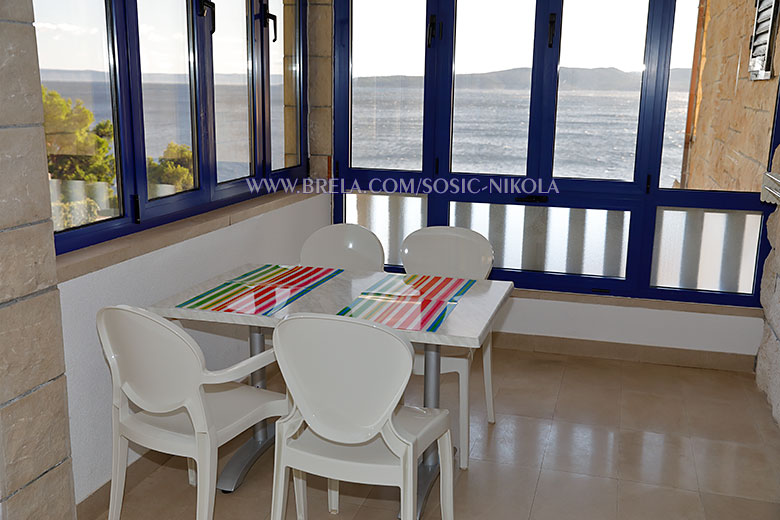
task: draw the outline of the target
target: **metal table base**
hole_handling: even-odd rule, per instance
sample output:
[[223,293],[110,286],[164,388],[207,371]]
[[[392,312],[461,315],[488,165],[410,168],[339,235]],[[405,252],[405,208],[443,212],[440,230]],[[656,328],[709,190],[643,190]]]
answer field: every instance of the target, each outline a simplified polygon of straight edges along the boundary
[[[439,462],[437,445],[433,444],[426,450],[418,467],[417,488],[417,520],[421,519],[423,511],[435,482],[439,475]],[[424,358],[425,362],[424,373],[424,407],[429,408],[438,408],[440,403],[440,345],[426,344]]]
[[[226,493],[234,492],[241,485],[248,472],[260,456],[267,450],[274,445],[275,437],[275,425],[262,421],[254,426],[254,432],[253,437],[240,447],[228,462],[221,473],[217,481],[216,488]],[[250,327],[249,335],[250,355],[255,356],[265,351],[265,338],[261,327]],[[258,388],[266,388],[267,383],[265,368],[251,374],[250,379],[251,384]]]

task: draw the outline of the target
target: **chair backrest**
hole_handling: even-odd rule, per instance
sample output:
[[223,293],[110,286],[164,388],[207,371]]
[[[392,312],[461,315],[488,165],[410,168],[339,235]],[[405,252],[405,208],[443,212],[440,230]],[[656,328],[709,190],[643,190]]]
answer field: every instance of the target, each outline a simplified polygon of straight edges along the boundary
[[445,226],[433,226],[420,229],[407,236],[402,245],[401,252],[402,262],[407,273],[422,274],[430,274],[471,279],[484,279],[488,277],[493,265],[494,255],[492,246],[484,236],[470,229]]
[[121,396],[120,391],[136,405],[147,411],[155,413],[166,413],[185,406],[194,422],[201,422],[191,412],[203,409],[200,390],[205,363],[202,352],[193,338],[181,328],[148,311],[123,305],[103,308],[97,313],[97,327],[100,340],[110,368],[114,387],[115,405],[120,405],[115,400]]
[[413,362],[413,349],[410,343],[385,326],[362,320],[338,316],[310,314],[296,314],[282,321],[275,329],[273,340],[278,364],[293,400],[308,426],[318,435],[334,442],[353,444],[364,442],[376,436],[390,417],[401,398],[411,374]]
[[305,242],[301,251],[300,261],[302,265],[321,267],[341,268],[356,271],[382,271],[384,267],[384,250],[378,238],[369,230],[359,225],[342,223],[326,226],[313,233]]

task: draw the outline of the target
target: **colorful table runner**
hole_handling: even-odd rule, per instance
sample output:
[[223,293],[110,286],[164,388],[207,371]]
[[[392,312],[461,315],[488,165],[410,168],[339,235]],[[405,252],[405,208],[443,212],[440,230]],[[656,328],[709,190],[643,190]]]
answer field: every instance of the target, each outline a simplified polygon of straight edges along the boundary
[[422,275],[389,274],[381,280],[361,293],[359,297],[338,313],[340,315],[366,319],[398,329],[435,332],[455,307],[459,299],[476,281],[467,279]]
[[270,316],[320,285],[344,271],[340,269],[299,266],[284,266],[267,264],[226,282],[178,305],[176,307],[192,309]]

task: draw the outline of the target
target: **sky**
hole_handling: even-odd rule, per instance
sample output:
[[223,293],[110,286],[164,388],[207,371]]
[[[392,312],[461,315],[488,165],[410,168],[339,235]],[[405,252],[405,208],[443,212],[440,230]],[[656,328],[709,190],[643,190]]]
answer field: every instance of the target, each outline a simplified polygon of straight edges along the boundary
[[[647,0],[564,0],[560,67],[615,67],[625,71],[643,70]],[[353,76],[422,75],[424,67],[426,18],[424,0],[353,0]],[[535,0],[458,0],[455,73],[477,73],[531,66]],[[81,70],[107,70],[104,0],[34,0],[40,64],[42,68]],[[142,69],[146,73],[186,73],[188,68],[184,0],[138,0]],[[247,66],[244,0],[215,0],[217,7],[214,59],[215,73],[244,73]],[[672,54],[672,68],[690,68],[694,45],[698,0],[678,0]],[[281,73],[282,51],[282,34],[271,50],[272,69]],[[281,15],[281,0],[271,0],[271,11]]]

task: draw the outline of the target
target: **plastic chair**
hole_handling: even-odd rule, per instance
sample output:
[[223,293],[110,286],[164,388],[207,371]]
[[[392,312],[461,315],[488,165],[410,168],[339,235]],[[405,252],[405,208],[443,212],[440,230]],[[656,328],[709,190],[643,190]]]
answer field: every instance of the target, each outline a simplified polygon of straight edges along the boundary
[[301,252],[300,261],[302,265],[321,267],[334,267],[354,271],[382,271],[384,267],[384,250],[379,240],[370,230],[355,224],[342,223],[326,226],[313,233],[304,243]]
[[113,454],[109,514],[109,520],[119,520],[123,498],[129,440],[153,450],[194,459],[197,466],[197,520],[213,519],[217,466],[217,448],[263,419],[287,414],[289,407],[285,395],[233,382],[275,362],[274,352],[270,350],[225,369],[216,371],[206,370],[202,352],[193,338],[182,329],[147,311],[126,306],[102,308],[97,315],[97,329],[110,369],[113,385]]
[[[396,486],[401,489],[401,520],[411,520],[416,517],[417,461],[427,447],[437,441],[441,469],[440,482],[442,519],[453,520],[453,463],[449,416],[446,410],[416,408],[398,405],[412,371],[413,351],[411,344],[386,327],[367,321],[337,316],[297,314],[279,323],[274,334],[278,363],[294,405],[290,414],[277,422],[271,520],[282,520],[286,514],[287,492],[291,468],[295,482],[298,519],[306,519],[306,474],[311,473],[329,478],[332,484],[342,480],[374,485]],[[329,488],[329,495],[338,491]]]
[[[484,236],[470,229],[455,227],[435,226],[420,229],[407,236],[402,245],[401,256],[406,273],[439,275],[471,279],[486,279],[492,268],[494,257],[492,246]],[[468,469],[469,447],[469,375],[473,357],[473,350],[449,349],[441,355],[440,373],[457,373],[459,378],[459,465],[461,469]],[[492,378],[492,341],[489,335],[482,347],[483,367],[488,422],[495,423]],[[415,354],[413,373],[417,375],[424,375],[424,355],[419,352]]]

